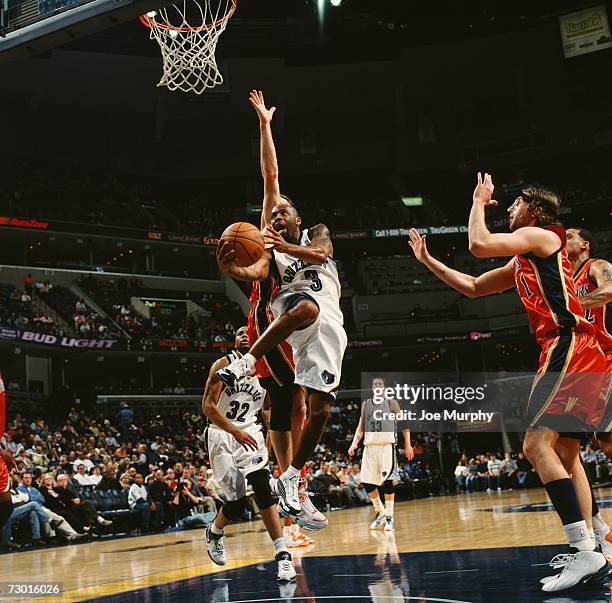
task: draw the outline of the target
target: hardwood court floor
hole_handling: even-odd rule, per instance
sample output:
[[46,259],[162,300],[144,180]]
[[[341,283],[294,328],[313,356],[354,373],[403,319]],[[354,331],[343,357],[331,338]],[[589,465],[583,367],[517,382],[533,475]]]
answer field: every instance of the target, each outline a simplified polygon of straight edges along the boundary
[[[63,582],[64,594],[60,597],[43,599],[69,602],[90,599],[109,601],[255,601],[285,600],[302,601],[365,599],[379,601],[543,601],[531,587],[525,598],[507,598],[487,592],[500,586],[493,579],[481,581],[483,588],[474,590],[454,581],[451,599],[432,596],[443,587],[447,598],[450,586],[442,581],[443,574],[467,572],[486,572],[483,563],[524,562],[529,557],[529,567],[550,571],[542,565],[563,548],[543,545],[562,545],[564,537],[555,513],[549,509],[544,489],[524,491],[482,493],[434,498],[397,503],[395,513],[395,535],[369,532],[368,525],[372,518],[371,506],[328,513],[330,527],[314,534],[315,545],[291,551],[301,559],[301,580],[308,578],[308,599],[296,592],[279,591],[275,583],[271,544],[260,521],[230,526],[227,530],[226,547],[230,563],[221,569],[208,559],[201,529],[7,554],[1,557],[3,581]],[[377,583],[395,567],[399,572],[396,586],[381,586],[382,591],[390,593],[373,599],[372,582]],[[597,490],[604,516],[612,523],[612,489]],[[399,587],[402,575],[420,588],[419,598],[408,596]],[[233,584],[264,580],[258,590],[232,593]],[[510,565],[502,573],[505,580],[521,580],[508,574]],[[565,599],[564,603],[579,600],[601,601],[602,599]],[[269,587],[275,595],[260,598]],[[491,566],[491,575],[501,579],[497,570]],[[335,573],[321,581],[331,567]],[[340,591],[329,591],[332,581]],[[358,585],[359,580],[367,578],[370,582]],[[468,589],[471,598],[462,599]]]

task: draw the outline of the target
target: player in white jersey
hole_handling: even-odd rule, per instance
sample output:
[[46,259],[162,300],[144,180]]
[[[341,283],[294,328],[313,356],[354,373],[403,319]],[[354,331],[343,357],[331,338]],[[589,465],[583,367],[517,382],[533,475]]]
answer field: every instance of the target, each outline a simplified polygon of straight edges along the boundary
[[[394,473],[396,461],[395,449],[397,424],[395,420],[388,418],[390,414],[397,415],[401,409],[398,401],[384,397],[385,381],[381,378],[374,378],[372,384],[373,398],[367,399],[362,403],[360,420],[348,453],[351,457],[355,454],[362,436],[364,440],[364,450],[362,460],[360,477],[363,485],[368,493],[377,514],[369,529],[383,529],[388,532],[394,530],[394,502],[395,494],[392,474]],[[409,430],[403,430],[405,457],[411,461],[414,457]],[[384,493],[385,505],[381,501],[379,488]]]
[[[340,379],[342,361],[347,342],[340,305],[340,284],[333,256],[333,248],[328,228],[321,223],[304,233],[300,230],[301,220],[295,207],[284,201],[273,207],[271,225],[264,229],[264,236],[272,251],[254,265],[242,271],[244,280],[260,280],[271,274],[276,277],[281,288],[273,301],[272,307],[276,318],[257,340],[246,355],[218,372],[220,379],[230,387],[245,378],[260,357],[283,341],[287,341],[293,348],[296,375],[295,383],[306,387],[308,392],[309,416],[290,466],[278,479],[277,490],[280,498],[279,512],[297,517],[300,524],[300,519],[310,513],[298,495],[300,469],[312,454],[322,435]],[[226,243],[221,247],[218,258],[220,262],[231,261],[233,253]],[[327,523],[318,522],[321,528]]]
[[[278,565],[278,580],[287,582],[295,579],[296,573],[292,563],[291,556],[287,550],[269,481],[270,475],[267,468],[268,454],[258,417],[267,395],[256,377],[244,379],[234,387],[224,386],[216,373],[233,359],[241,356],[241,352],[233,352],[216,361],[210,369],[202,403],[203,412],[211,423],[207,429],[206,439],[209,458],[214,476],[220,484],[227,501],[219,511],[213,523],[206,531],[208,553],[213,562],[219,565],[226,565],[227,559],[224,543],[224,528],[231,520],[240,518],[246,505],[247,482],[253,487],[254,495],[265,525],[272,540]],[[244,351],[248,350],[248,330],[245,325],[236,331],[236,349]]]

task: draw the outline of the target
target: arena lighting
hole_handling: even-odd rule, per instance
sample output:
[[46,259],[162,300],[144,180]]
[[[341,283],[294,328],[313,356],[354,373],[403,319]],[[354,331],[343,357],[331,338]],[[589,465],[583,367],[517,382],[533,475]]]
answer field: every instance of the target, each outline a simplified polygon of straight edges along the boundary
[[330,0],[330,2],[332,6],[337,7],[341,5],[342,0]]

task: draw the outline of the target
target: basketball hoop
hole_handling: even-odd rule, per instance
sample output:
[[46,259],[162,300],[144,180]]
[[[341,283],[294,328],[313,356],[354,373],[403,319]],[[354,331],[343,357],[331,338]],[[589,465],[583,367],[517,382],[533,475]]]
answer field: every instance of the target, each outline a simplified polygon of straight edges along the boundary
[[180,0],[177,4],[142,15],[139,20],[150,29],[150,38],[157,41],[161,49],[163,64],[163,75],[157,86],[164,86],[173,91],[178,90],[198,94],[223,83],[223,77],[218,68],[215,55],[218,39],[225,29],[237,6],[237,0]]

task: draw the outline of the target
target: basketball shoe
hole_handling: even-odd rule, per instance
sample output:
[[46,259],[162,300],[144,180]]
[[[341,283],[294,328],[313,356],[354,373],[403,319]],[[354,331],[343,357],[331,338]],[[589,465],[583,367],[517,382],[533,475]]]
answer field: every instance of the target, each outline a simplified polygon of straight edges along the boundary
[[278,569],[277,580],[280,582],[286,582],[294,580],[296,577],[296,572],[294,567],[292,563],[292,559],[291,554],[285,551],[282,551],[277,554],[275,558],[278,563]]
[[384,528],[386,524],[386,515],[384,514],[379,514],[375,519],[370,525],[370,529],[373,530],[377,530],[384,529]]
[[328,520],[315,506],[311,500],[311,496],[306,487],[307,481],[302,477],[299,482],[298,493],[299,502],[301,507],[301,513],[295,519],[296,523],[301,527],[305,529],[314,531],[322,529],[328,526]]
[[216,564],[222,566],[227,564],[227,558],[224,545],[224,539],[223,535],[216,535],[212,533],[210,526],[205,530],[208,554],[212,561]]
[[250,368],[243,357],[238,357],[225,367],[216,371],[216,373],[220,380],[227,386],[233,389],[235,388],[236,384],[240,382],[246,378],[250,371]]
[[543,584],[542,589],[545,592],[556,592],[566,590],[580,584],[580,585],[603,578],[608,574],[610,569],[607,561],[603,554],[597,551],[580,551],[574,552],[571,550],[566,563],[561,572]]
[[388,531],[389,532],[394,530],[394,520],[393,516],[387,515],[385,518],[384,531]]
[[596,530],[595,535],[596,544],[600,547],[602,552],[607,559],[609,563],[612,563],[612,530],[608,531],[607,534],[603,535]]
[[289,526],[283,526],[283,535],[285,543],[288,548],[294,548],[311,545],[314,541],[299,530],[299,526],[296,524]]
[[290,516],[298,516],[302,511],[298,491],[300,476],[299,474],[292,477],[287,476],[286,471],[278,477],[276,484],[276,492],[279,497],[278,510],[282,517]]

